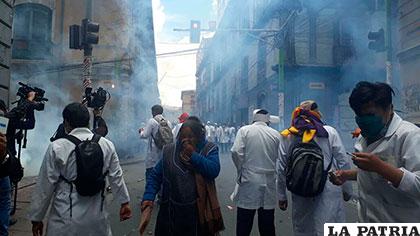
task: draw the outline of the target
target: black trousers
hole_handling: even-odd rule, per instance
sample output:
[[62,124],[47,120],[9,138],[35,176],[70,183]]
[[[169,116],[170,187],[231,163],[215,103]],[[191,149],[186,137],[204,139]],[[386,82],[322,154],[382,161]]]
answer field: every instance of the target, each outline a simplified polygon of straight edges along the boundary
[[[249,209],[237,208],[237,215],[236,236],[249,236],[252,230],[255,213],[257,210],[247,210]],[[275,236],[275,232],[274,215],[275,209],[269,210],[265,210],[262,208],[258,208],[258,225],[259,232],[261,236]]]

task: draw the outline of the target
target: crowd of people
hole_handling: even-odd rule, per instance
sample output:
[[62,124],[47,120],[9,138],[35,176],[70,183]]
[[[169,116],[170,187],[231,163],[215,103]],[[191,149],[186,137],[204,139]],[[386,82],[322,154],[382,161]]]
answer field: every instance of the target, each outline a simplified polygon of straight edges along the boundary
[[232,145],[235,139],[237,130],[234,126],[230,125],[214,123],[207,121],[205,127],[207,140],[216,144],[220,147],[220,151],[223,153],[227,153]]
[[[389,85],[382,83],[359,82],[353,90],[348,100],[358,126],[354,134],[355,144],[353,152],[346,152],[338,131],[324,122],[321,110],[316,101],[308,100],[297,104],[292,114],[292,122],[287,129],[279,131],[270,127],[277,119],[264,109],[254,109],[251,123],[236,129],[230,126],[202,122],[198,117],[184,113],[179,116],[179,124],[173,126],[164,116],[163,106],[156,105],[151,108],[152,118],[139,131],[140,137],[149,141],[145,164],[146,170],[146,183],[140,209],[139,233],[143,236],[151,220],[154,208],[159,205],[154,234],[158,236],[195,235],[211,236],[220,234],[225,228],[215,182],[221,171],[220,153],[230,151],[233,163],[236,168],[235,186],[231,198],[237,208],[236,214],[236,236],[246,236],[251,235],[255,214],[258,213],[258,229],[261,236],[276,236],[275,221],[275,211],[277,207],[284,212],[292,204],[293,233],[297,236],[324,236],[324,223],[346,223],[344,203],[352,198],[358,198],[358,221],[368,223],[392,222],[397,223],[420,221],[420,128],[404,120],[394,112],[392,100],[394,93]],[[131,219],[130,199],[116,151],[112,142],[89,129],[89,112],[84,104],[72,103],[65,107],[62,114],[65,136],[52,141],[46,152],[32,200],[29,217],[33,225],[33,236],[50,235],[112,235],[106,205],[104,192],[107,178],[115,198],[120,204],[120,221]],[[6,206],[3,193],[9,189],[4,179],[0,179],[0,235],[7,235],[6,216],[9,210]],[[11,154],[7,149],[7,138],[0,134],[0,164]],[[357,181],[358,193],[353,192],[351,181]],[[42,223],[47,217],[48,223],[46,229]]]

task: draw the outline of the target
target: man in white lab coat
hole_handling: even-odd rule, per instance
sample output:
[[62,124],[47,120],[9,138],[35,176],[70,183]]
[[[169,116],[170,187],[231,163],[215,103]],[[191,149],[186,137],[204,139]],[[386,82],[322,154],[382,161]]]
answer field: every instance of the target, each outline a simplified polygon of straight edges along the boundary
[[216,122],[215,127],[215,132],[216,140],[216,144],[221,145],[222,141],[223,131],[224,131],[222,127],[222,125],[218,125]]
[[233,195],[233,199],[238,209],[237,214],[236,236],[246,236],[250,235],[253,224],[254,215],[258,210],[258,223],[260,235],[265,236],[275,236],[274,216],[274,212],[276,205],[276,162],[278,159],[278,151],[280,139],[280,134],[275,130],[269,127],[271,117],[266,110],[258,109],[253,112],[253,124],[245,126],[239,129],[233,146],[231,150],[232,154],[232,158],[238,172],[237,187]]
[[[306,101],[294,110],[292,117],[292,126],[281,133],[282,137],[280,143],[279,154],[280,158],[278,172],[278,188],[279,206],[281,210],[286,210],[288,206],[286,191],[286,176],[291,150],[295,139],[299,139],[304,143],[313,141],[321,148],[324,160],[324,171],[341,169],[351,169],[350,158],[347,156],[339,134],[333,127],[325,125],[321,120],[321,114],[318,109],[318,105],[313,101]],[[296,194],[292,194],[292,201],[293,209],[292,216],[294,236],[324,236],[324,223],[345,223],[345,215],[344,200],[349,200],[352,193],[351,184],[346,184],[344,189],[338,186],[334,186],[331,182],[327,181],[322,192],[318,195],[314,197],[303,197]]]
[[[37,184],[32,196],[32,200],[29,215],[33,225],[33,236],[39,236],[43,235],[43,220],[51,203],[51,209],[48,216],[48,222],[45,236],[46,235],[54,236],[58,235],[63,236],[86,235],[95,236],[108,236],[112,235],[108,219],[108,215],[104,201],[104,197],[99,193],[91,197],[84,197],[79,195],[73,184],[63,180],[74,181],[77,176],[75,145],[67,139],[62,138],[51,143],[48,148],[41,167]],[[130,200],[126,186],[124,182],[122,170],[113,143],[104,138],[100,138],[99,143],[102,150],[104,159],[103,173],[107,173],[108,180],[112,188],[115,199],[121,205],[120,212],[120,219],[121,221],[131,218],[131,210],[129,204]],[[91,139],[93,134],[88,127],[89,123],[89,113],[86,107],[79,103],[72,103],[63,110],[64,126],[67,133],[76,137],[81,140]]]
[[356,115],[356,121],[361,131],[361,136],[356,142],[353,160],[358,169],[336,172],[336,177],[331,180],[336,184],[342,184],[348,180],[357,180],[359,192],[359,205],[358,210],[360,222],[389,223],[420,222],[420,129],[413,124],[403,120],[394,112],[392,103],[393,89],[387,84],[381,83],[359,82],[352,92],[349,102]]
[[154,117],[149,119],[146,125],[146,127],[142,127],[139,131],[141,139],[148,139],[148,147],[147,151],[145,164],[146,170],[146,180],[155,166],[159,161],[162,155],[162,150],[157,147],[154,141],[154,137],[156,137],[158,131],[160,126],[158,121],[166,121],[171,129],[172,127],[171,123],[162,115],[164,111],[162,105],[155,105],[151,108],[152,116]]

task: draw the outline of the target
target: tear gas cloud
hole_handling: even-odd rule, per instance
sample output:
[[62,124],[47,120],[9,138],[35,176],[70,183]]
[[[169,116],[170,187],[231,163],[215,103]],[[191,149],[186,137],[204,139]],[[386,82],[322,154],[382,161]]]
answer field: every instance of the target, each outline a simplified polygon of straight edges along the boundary
[[[116,8],[111,10],[118,12],[117,19],[107,18],[97,14],[109,14],[105,12],[98,12],[107,7],[98,6],[98,11],[93,13],[93,21],[98,18],[101,26],[100,31],[101,36],[98,48],[101,46],[101,39],[103,43],[113,42],[116,47],[107,47],[108,55],[115,56],[116,63],[105,63],[93,66],[93,84],[94,90],[100,86],[109,91],[112,97],[108,104],[104,107],[103,117],[107,123],[109,131],[107,138],[114,142],[121,159],[136,157],[144,155],[145,147],[145,142],[139,139],[138,130],[142,124],[151,116],[150,107],[154,104],[160,103],[157,85],[157,77],[151,1],[144,1],[124,0],[120,1],[112,0]],[[46,104],[44,111],[36,111],[36,122],[35,129],[28,131],[27,148],[22,151],[22,162],[25,168],[25,176],[37,175],[47,148],[50,143],[50,138],[62,121],[62,111],[66,105],[72,102],[81,101],[84,90],[81,83],[82,67],[74,69],[62,69],[58,71],[51,72],[51,67],[60,67],[62,59],[53,53],[53,58],[50,63],[40,64],[35,63],[30,67],[21,67],[17,64],[12,68],[11,93],[13,97],[17,90],[19,81],[42,88],[46,91],[45,96],[50,100]],[[71,58],[72,53],[65,40],[62,46],[62,58]],[[100,76],[101,70],[112,68],[105,81]],[[65,64],[82,63],[82,52],[79,59],[65,62]],[[94,62],[102,59],[95,57],[95,52],[103,49],[98,49],[93,46],[93,52]],[[30,70],[37,71],[36,75]],[[67,38],[67,33],[62,37]],[[19,25],[17,21],[13,25]]]

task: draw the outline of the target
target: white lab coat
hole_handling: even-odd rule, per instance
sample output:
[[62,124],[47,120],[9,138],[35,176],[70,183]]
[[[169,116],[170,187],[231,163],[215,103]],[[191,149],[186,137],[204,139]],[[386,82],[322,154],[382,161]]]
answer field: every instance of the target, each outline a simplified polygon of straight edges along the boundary
[[172,130],[174,141],[175,143],[179,132],[182,125],[182,123],[178,123]]
[[[145,164],[146,168],[146,169],[153,168],[159,161],[162,155],[162,150],[156,147],[153,137],[155,137],[159,129],[159,124],[156,119],[166,119],[161,115],[157,115],[153,118],[149,119],[149,120],[144,128],[144,130],[140,133],[140,137],[143,139],[148,139],[148,146]],[[171,123],[167,120],[169,127],[172,127]]]
[[229,128],[227,127],[222,128],[224,127],[222,127],[221,140],[220,142],[224,144],[229,143],[230,138],[229,133]]
[[230,127],[229,130],[229,143],[233,143],[235,141],[236,133],[236,129],[234,127]]
[[214,126],[210,125],[206,125],[205,127],[206,131],[206,137],[209,142],[215,142],[215,130]]
[[359,170],[357,179],[359,192],[359,222],[392,223],[399,223],[420,222],[420,129],[413,124],[402,120],[396,113],[391,122],[385,137],[367,146],[365,139],[362,136],[355,145],[356,152],[364,152],[373,153],[377,155],[384,161],[395,167],[399,168],[405,173],[398,188],[393,187],[393,185],[376,173]]
[[[292,215],[293,227],[295,236],[323,236],[324,223],[345,223],[345,212],[342,187],[336,186],[327,180],[324,190],[320,195],[312,198],[304,198],[292,193],[292,206],[293,210]],[[337,131],[333,128],[329,126],[324,126],[329,135],[328,139],[315,137],[314,140],[321,147],[324,157],[324,167],[326,170],[333,157],[333,164],[331,170],[344,169],[351,169],[350,158],[346,153],[344,147]],[[287,200],[286,191],[286,172],[288,153],[294,137],[291,135],[287,137],[282,137],[279,151],[280,159],[278,169],[279,174],[278,181],[279,200]],[[352,190],[351,183],[346,183],[343,188],[348,194],[352,194]]]
[[233,161],[237,169],[238,175],[237,183],[238,183],[237,193],[233,195],[233,200],[237,207],[248,209],[258,209],[262,207],[265,209],[274,209],[276,206],[276,163],[278,159],[278,151],[280,139],[280,134],[275,130],[271,128],[264,122],[255,122],[254,124],[242,127],[238,132],[235,141],[231,150]]
[[[37,184],[32,196],[32,200],[29,215],[30,221],[42,221],[47,214],[47,211],[51,202],[51,208],[48,218],[48,222],[46,232],[46,236],[72,236],[76,235],[97,236],[108,236],[112,235],[108,218],[106,203],[105,201],[101,211],[102,199],[101,192],[92,197],[85,197],[79,196],[74,186],[72,193],[70,190],[71,186],[59,177],[62,176],[68,180],[72,181],[76,179],[77,174],[74,150],[75,145],[66,139],[58,139],[49,145],[41,167]],[[128,193],[123,177],[123,173],[113,143],[102,137],[99,142],[104,155],[104,165],[103,172],[109,171],[108,180],[113,191],[114,198],[120,203],[126,203],[130,201]],[[93,134],[88,128],[78,128],[73,130],[70,134],[75,136],[82,140],[91,139]],[[70,217],[70,192],[72,201],[72,217]]]
[[217,143],[221,143],[222,140],[221,140],[223,133],[223,128],[220,126],[219,126],[215,128],[216,130],[215,129],[216,141]]

